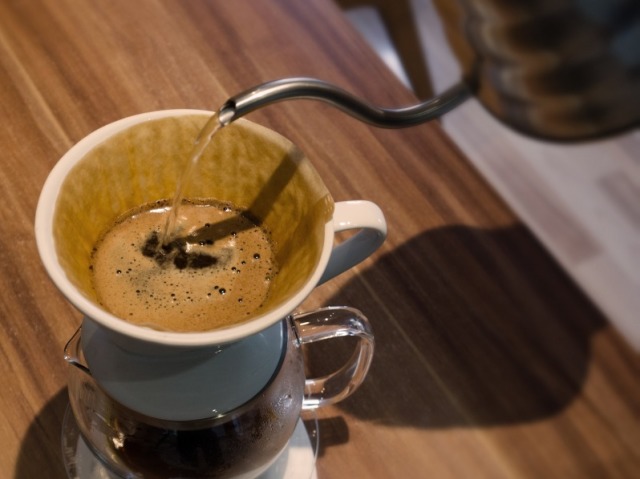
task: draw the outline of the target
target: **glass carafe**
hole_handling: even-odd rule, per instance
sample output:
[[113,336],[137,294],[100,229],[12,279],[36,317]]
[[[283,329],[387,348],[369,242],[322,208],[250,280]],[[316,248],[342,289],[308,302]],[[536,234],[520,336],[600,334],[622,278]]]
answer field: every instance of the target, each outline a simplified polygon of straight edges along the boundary
[[[280,362],[268,384],[252,399],[227,413],[197,420],[175,421],[154,418],[128,408],[108,395],[92,376],[85,362],[80,340],[81,330],[76,333],[65,349],[65,359],[75,367],[70,368],[69,393],[71,409],[81,434],[90,449],[113,473],[126,478],[218,477],[254,478],[267,469],[282,453],[293,433],[303,408],[310,409],[339,401],[353,392],[363,380],[371,362],[373,351],[373,337],[367,320],[359,311],[348,308],[327,308],[286,319],[279,324],[285,339]],[[341,336],[356,336],[359,340],[351,357],[341,369],[323,378],[306,379],[301,349],[302,344]]]

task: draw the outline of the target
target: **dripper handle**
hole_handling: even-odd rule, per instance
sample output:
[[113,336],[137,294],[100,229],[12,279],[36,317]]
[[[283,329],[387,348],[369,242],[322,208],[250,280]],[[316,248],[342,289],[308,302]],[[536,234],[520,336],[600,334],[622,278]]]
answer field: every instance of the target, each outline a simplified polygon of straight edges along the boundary
[[333,216],[334,232],[338,232],[350,230],[358,230],[355,234],[333,248],[329,261],[318,283],[321,284],[349,269],[362,261],[375,252],[385,241],[387,233],[387,224],[382,210],[374,203],[364,200],[352,200],[335,203],[335,208]]
[[303,402],[303,409],[313,409],[338,402],[351,395],[362,383],[370,367],[373,358],[374,348],[374,337],[368,319],[357,309],[346,307],[329,307],[310,312],[292,316],[293,327],[301,344],[307,344],[334,338],[350,336],[358,339],[355,349],[346,363],[338,370],[325,376],[317,378],[307,378],[305,382],[305,398]]

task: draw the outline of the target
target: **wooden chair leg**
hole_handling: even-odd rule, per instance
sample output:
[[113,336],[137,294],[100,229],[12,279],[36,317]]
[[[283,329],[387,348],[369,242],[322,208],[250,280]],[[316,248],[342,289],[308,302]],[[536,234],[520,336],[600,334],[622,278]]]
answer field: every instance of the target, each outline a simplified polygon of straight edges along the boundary
[[341,8],[346,9],[362,6],[371,6],[377,9],[389,34],[414,91],[420,99],[430,98],[433,94],[431,79],[429,75],[424,51],[423,51],[410,0],[335,0]]
[[430,76],[428,72],[425,54],[422,48],[418,30],[414,18],[414,14],[409,0],[377,0],[376,5],[380,12],[409,79],[416,95],[422,100],[433,96],[433,90]]

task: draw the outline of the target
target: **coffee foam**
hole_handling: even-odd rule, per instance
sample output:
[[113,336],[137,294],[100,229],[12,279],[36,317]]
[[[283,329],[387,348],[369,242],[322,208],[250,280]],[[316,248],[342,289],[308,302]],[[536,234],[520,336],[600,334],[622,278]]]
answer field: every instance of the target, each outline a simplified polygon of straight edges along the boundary
[[172,247],[163,250],[157,245],[155,255],[150,253],[150,239],[160,236],[170,210],[161,203],[144,206],[124,216],[97,243],[92,258],[93,283],[99,303],[113,314],[127,321],[156,329],[175,331],[205,331],[228,326],[250,319],[260,308],[267,297],[272,279],[276,272],[269,234],[231,206],[212,201],[183,203],[180,207],[178,226]]

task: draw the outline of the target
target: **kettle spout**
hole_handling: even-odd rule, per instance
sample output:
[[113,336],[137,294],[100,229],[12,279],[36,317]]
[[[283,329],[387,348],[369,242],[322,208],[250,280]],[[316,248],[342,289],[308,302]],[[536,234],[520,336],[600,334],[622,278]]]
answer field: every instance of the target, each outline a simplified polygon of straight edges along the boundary
[[218,113],[220,124],[225,125],[255,110],[280,101],[296,99],[307,99],[323,101],[362,121],[378,127],[389,128],[403,128],[423,123],[439,117],[456,107],[470,97],[471,91],[465,83],[459,83],[428,100],[411,106],[395,109],[388,109],[375,106],[334,85],[318,79],[293,77],[267,82],[244,91],[230,98],[219,108]]

